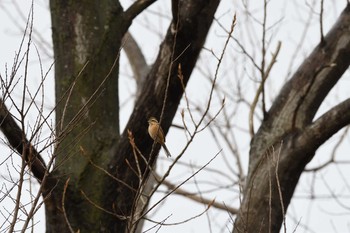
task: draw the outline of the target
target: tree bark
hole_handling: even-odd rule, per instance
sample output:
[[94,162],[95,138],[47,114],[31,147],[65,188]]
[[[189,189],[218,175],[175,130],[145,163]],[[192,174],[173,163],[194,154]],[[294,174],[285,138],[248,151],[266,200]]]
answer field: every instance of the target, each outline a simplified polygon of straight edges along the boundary
[[[122,9],[118,1],[69,1],[51,0],[50,3],[55,61],[56,111],[56,135],[55,166],[51,176],[57,179],[56,183],[50,185],[51,193],[46,201],[46,212],[47,232],[70,232],[69,224],[74,231],[89,232],[107,232],[110,225],[114,218],[95,207],[101,205],[104,192],[102,188],[106,175],[91,164],[96,164],[104,170],[112,156],[112,149],[119,136],[118,62],[121,40],[128,27],[122,17]],[[67,189],[64,192],[64,183],[70,179]]]
[[[134,172],[137,168],[132,149],[128,137],[128,131],[132,132],[136,145],[148,161],[148,166],[152,167],[156,158],[159,147],[158,145],[151,155],[153,140],[148,136],[147,129],[148,125],[147,120],[150,116],[154,116],[160,120],[165,133],[168,131],[177,108],[183,93],[183,89],[180,81],[177,76],[178,64],[181,64],[184,77],[184,84],[186,85],[197,60],[214,17],[214,14],[220,1],[216,0],[211,0],[204,3],[201,1],[187,1],[185,5],[182,1],[174,5],[181,9],[176,17],[177,21],[172,21],[162,44],[157,58],[140,91],[142,94],[136,101],[135,106],[125,130],[118,143],[115,156],[108,167],[110,173],[128,183],[133,189],[124,185],[120,185],[114,180],[110,179],[106,184],[106,196],[114,198],[109,206],[113,206],[119,215],[124,215],[128,217],[132,217],[136,203],[135,200],[136,191],[141,182]],[[127,233],[133,226],[128,224],[126,220],[120,219],[118,226],[119,229],[125,229]],[[140,159],[139,162],[144,180],[148,175],[148,170],[145,163]],[[164,111],[162,109],[165,102]]]
[[134,110],[123,134],[119,135],[118,74],[119,51],[122,39],[134,17],[155,0],[137,1],[124,12],[118,1],[81,1],[77,2],[50,0],[55,59],[57,147],[55,151],[56,163],[53,171],[49,176],[56,182],[48,182],[46,189],[50,192],[45,197],[47,232],[121,232],[135,231],[137,223],[130,220],[134,213],[136,201],[135,197],[140,183],[139,177],[134,173],[137,169],[133,152],[128,138],[127,129],[132,132],[136,145],[148,161],[147,165],[140,160],[140,166],[144,179],[148,178],[149,167],[155,162],[158,147],[150,154],[153,142],[147,134],[147,117],[152,116],[159,117],[165,102],[165,107],[162,119],[162,127],[167,133],[184,90],[177,76],[177,66],[181,63],[186,85],[204,43],[220,0],[200,1],[176,1],[175,7],[179,8],[176,20],[171,23],[166,36],[160,48],[159,55],[141,88],[141,94],[136,101]]
[[244,191],[244,196],[239,213],[236,219],[233,232],[279,232],[287,209],[300,176],[308,162],[312,159],[317,148],[343,127],[350,123],[349,100],[344,101],[326,113],[317,120],[313,121],[316,113],[321,103],[349,66],[350,62],[350,6],[348,5],[331,30],[326,36],[324,42],[319,44],[309,56],[301,65],[290,81],[285,84],[251,142],[249,168],[247,182]]
[[45,161],[35,148],[33,146],[30,141],[26,137],[24,131],[19,127],[6,107],[2,99],[0,97],[0,129],[6,137],[9,142],[10,146],[15,150],[23,157],[23,156],[31,171],[36,178],[39,183],[41,183],[45,175],[46,169]]

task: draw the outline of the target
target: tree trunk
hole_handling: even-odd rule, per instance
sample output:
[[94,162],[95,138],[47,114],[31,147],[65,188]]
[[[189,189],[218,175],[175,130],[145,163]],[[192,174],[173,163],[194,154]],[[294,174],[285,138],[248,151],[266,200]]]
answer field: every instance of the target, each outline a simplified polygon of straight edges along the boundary
[[244,191],[244,196],[239,213],[236,219],[233,232],[279,232],[288,206],[303,169],[313,157],[317,148],[340,129],[350,123],[350,115],[349,111],[350,103],[349,99],[334,107],[318,119],[313,121],[315,115],[321,103],[349,66],[350,62],[350,6],[348,5],[334,26],[325,38],[323,43],[319,44],[299,68],[289,82],[285,84],[262,123],[260,128],[251,141],[249,168],[247,182]]
[[[141,88],[141,95],[136,101],[134,110],[123,134],[119,135],[118,70],[118,60],[121,41],[133,18],[154,1],[138,1],[127,10],[123,10],[117,1],[83,1],[75,2],[51,0],[50,5],[52,17],[52,26],[55,58],[57,147],[55,151],[56,161],[54,169],[45,187],[47,232],[126,232],[135,231],[138,221],[135,217],[136,199],[141,184],[146,180],[156,158],[158,146],[151,156],[153,142],[147,134],[147,117],[152,116],[159,117],[165,102],[165,109],[162,124],[164,131],[167,132],[183,93],[183,88],[177,76],[178,63],[182,65],[185,86],[188,81],[204,43],[218,5],[220,0],[200,1],[173,1],[173,11],[174,19],[161,46],[158,57]],[[147,160],[147,164],[136,155],[139,164],[136,163],[132,147],[129,140],[127,130],[131,132],[137,146]],[[141,174],[134,174],[140,168]]]
[[[56,159],[54,169],[51,175],[59,182],[54,184],[50,198],[46,202],[46,210],[47,232],[68,232],[67,223],[68,221],[74,231],[89,232],[109,232],[108,227],[114,223],[114,217],[95,207],[102,205],[104,196],[103,186],[106,175],[91,164],[96,164],[104,170],[112,156],[113,146],[119,137],[118,65],[119,51],[122,37],[126,30],[121,19],[122,9],[117,1],[70,1],[50,0],[55,61],[56,101],[56,132],[57,140],[55,154]],[[64,210],[62,204],[64,183],[70,178],[68,187],[65,193]],[[62,214],[66,214],[67,222]]]

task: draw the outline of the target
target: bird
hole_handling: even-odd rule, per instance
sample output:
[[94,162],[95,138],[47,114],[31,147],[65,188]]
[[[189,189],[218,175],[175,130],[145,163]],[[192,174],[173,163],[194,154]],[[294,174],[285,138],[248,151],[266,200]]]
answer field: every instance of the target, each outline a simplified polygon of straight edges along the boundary
[[159,123],[155,117],[150,117],[148,120],[149,125],[148,128],[148,132],[151,138],[162,146],[166,153],[167,157],[171,157],[171,155],[168,149],[165,144],[165,138],[164,133]]

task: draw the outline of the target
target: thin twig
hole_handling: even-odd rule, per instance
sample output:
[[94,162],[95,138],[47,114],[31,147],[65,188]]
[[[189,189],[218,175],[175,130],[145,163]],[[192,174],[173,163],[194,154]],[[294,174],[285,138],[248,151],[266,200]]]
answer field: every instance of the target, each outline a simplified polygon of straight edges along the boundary
[[75,232],[70,223],[68,219],[68,218],[65,207],[65,197],[68,186],[70,180],[70,176],[66,181],[64,186],[64,190],[63,191],[61,204],[62,206],[62,210],[64,217],[65,220],[71,233],[75,233]]
[[[185,183],[196,175],[211,163],[220,153],[220,151],[204,165],[194,173],[191,175],[186,179],[178,185],[171,191],[155,203],[155,204],[142,214],[140,218],[142,218],[153,209],[160,203],[162,202],[169,196],[173,193],[180,187]],[[163,176],[159,183],[159,185],[163,183],[161,182],[164,182],[166,176]],[[168,171],[169,173],[169,170]],[[139,222],[139,219],[138,220]]]
[[120,220],[125,220],[129,218],[126,216],[124,216],[116,214],[113,212],[107,210],[94,202],[87,196],[83,190],[80,190],[81,193],[88,202],[98,209],[106,213],[116,217],[116,218]]
[[264,73],[263,80],[260,84],[257,90],[254,98],[250,108],[249,115],[249,128],[250,136],[253,137],[254,135],[254,115],[255,109],[259,99],[260,94],[263,92],[264,84],[266,80],[269,76],[271,70],[273,66],[277,60],[277,57],[279,53],[281,46],[281,42],[279,41],[276,48],[275,52],[272,55],[272,57],[270,63],[268,67]]
[[[178,187],[170,182],[166,180],[163,180],[162,184],[166,186],[167,188],[171,190],[175,190],[174,193],[185,197],[194,201],[200,203],[207,205],[210,205],[218,209],[228,211],[230,214],[234,215],[238,213],[238,209],[233,207],[229,207],[223,203],[220,203],[218,202],[214,199],[209,199],[197,196],[197,195],[192,193],[185,190],[180,187]],[[158,176],[157,175],[157,179],[159,180],[162,178]]]
[[321,8],[320,11],[320,20],[319,18],[320,22],[320,42],[323,46],[324,42],[324,38],[323,25],[323,20],[324,4],[324,0],[321,0],[320,7]]
[[[286,220],[286,214],[283,199],[282,189],[280,183],[278,172],[280,157],[281,152],[283,143],[282,141],[278,152],[277,153],[277,160],[275,166],[275,174],[278,191],[280,203],[281,204],[281,208],[283,220],[284,233],[287,233]],[[275,155],[275,153],[272,154]]]

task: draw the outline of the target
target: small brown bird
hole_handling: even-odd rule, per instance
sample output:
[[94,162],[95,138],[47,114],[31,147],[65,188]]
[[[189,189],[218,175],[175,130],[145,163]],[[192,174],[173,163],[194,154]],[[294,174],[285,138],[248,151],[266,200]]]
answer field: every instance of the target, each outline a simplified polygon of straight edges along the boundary
[[156,118],[152,117],[150,117],[148,121],[149,125],[148,130],[150,137],[162,146],[166,153],[167,157],[170,157],[171,155],[168,149],[165,144],[165,138],[164,133],[158,122]]

